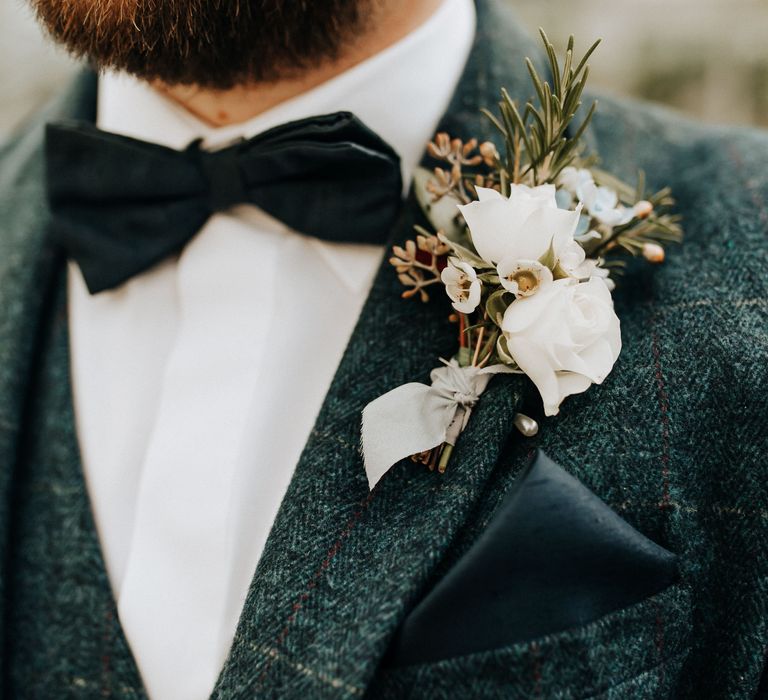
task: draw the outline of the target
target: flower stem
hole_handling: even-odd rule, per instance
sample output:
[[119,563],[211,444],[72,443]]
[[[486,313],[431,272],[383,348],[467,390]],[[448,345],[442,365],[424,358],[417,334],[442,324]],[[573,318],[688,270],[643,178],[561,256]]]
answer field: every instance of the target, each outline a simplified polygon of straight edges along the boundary
[[493,354],[494,348],[499,335],[499,331],[495,330],[488,339],[480,353],[483,359],[476,365],[479,367],[484,367]]
[[444,443],[443,447],[438,464],[438,472],[442,474],[445,472],[453,450],[453,446],[447,443]]
[[477,366],[478,359],[480,351],[485,330],[485,326],[481,326],[478,334],[477,341],[474,353],[472,362],[472,366]]
[[514,153],[513,176],[513,183],[518,184],[520,181],[520,173],[521,151],[521,143],[519,138],[515,138],[514,143]]
[[459,345],[461,349],[467,346],[465,334],[466,324],[466,316],[463,314],[459,314]]

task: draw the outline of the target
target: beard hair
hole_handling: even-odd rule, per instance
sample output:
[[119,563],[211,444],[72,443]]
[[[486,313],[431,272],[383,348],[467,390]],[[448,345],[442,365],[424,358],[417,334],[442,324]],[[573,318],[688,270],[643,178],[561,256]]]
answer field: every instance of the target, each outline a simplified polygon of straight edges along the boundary
[[147,81],[161,81],[169,85],[195,85],[204,88],[223,90],[242,84],[267,83],[299,77],[311,69],[335,61],[363,33],[373,19],[379,0],[30,0],[37,17],[49,34],[75,57],[88,60],[95,68],[123,70]]

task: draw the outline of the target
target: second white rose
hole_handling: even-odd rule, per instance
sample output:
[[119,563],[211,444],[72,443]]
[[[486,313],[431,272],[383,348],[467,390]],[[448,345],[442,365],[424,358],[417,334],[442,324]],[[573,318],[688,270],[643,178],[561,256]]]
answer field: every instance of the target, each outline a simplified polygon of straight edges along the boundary
[[546,416],[557,414],[561,403],[567,396],[585,391],[592,384],[601,384],[611,370],[621,350],[620,322],[614,311],[610,292],[602,280],[594,279],[580,283],[570,279],[557,280],[533,296],[517,299],[506,310],[502,323],[502,329],[509,353],[524,373],[528,375],[537,387],[542,397]]

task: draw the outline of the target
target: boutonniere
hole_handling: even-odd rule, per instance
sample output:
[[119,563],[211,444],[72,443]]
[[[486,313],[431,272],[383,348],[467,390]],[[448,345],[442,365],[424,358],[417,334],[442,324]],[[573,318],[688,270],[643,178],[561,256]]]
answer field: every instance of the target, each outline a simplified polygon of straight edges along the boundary
[[[629,255],[657,264],[664,261],[664,245],[682,239],[679,217],[670,212],[673,202],[668,188],[647,195],[642,172],[634,188],[599,168],[596,154],[585,154],[581,138],[597,106],[594,102],[581,119],[577,116],[588,74],[587,60],[600,42],[595,42],[580,60],[575,60],[573,36],[569,40],[562,67],[550,42],[542,30],[541,35],[550,64],[552,84],[542,78],[528,59],[526,63],[536,99],[520,106],[502,89],[498,113],[485,112],[500,134],[500,148],[491,142],[462,141],[440,132],[428,147],[428,154],[440,164],[432,171],[418,171],[414,188],[433,230],[417,226],[415,239],[393,248],[391,263],[405,288],[402,297],[428,301],[431,289],[442,286],[454,309],[448,320],[457,326],[457,352],[431,373],[431,386],[410,382],[371,402],[363,411],[362,442],[366,471],[371,489],[390,467],[407,456],[439,472],[445,471],[453,449],[483,391],[496,373],[526,374],[540,392],[545,415],[554,416],[565,398],[605,381],[621,351],[620,321],[615,313],[611,294]],[[527,436],[539,430],[535,421],[518,413],[514,423]]]

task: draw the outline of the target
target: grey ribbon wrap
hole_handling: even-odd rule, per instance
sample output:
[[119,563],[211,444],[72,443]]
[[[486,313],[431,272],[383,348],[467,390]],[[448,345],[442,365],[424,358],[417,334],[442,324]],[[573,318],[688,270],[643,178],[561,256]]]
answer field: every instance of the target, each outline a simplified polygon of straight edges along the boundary
[[399,461],[412,455],[430,450],[444,443],[454,444],[467,424],[472,410],[494,374],[502,373],[517,373],[518,371],[500,364],[484,368],[472,367],[461,367],[453,360],[430,372],[431,386],[418,383],[409,383],[396,388],[373,401],[364,408],[362,418],[362,445],[365,468],[370,490],[374,487],[385,473]]

